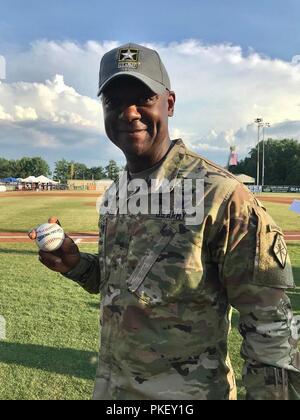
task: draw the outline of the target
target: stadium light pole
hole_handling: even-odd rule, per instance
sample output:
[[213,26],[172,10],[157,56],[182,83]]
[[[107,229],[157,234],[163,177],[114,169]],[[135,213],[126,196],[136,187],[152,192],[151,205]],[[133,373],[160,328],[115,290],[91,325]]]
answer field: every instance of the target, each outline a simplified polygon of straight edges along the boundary
[[254,122],[257,124],[258,129],[258,133],[257,150],[257,176],[256,183],[257,187],[259,186],[259,182],[260,168],[259,170],[260,158],[259,141],[260,135],[259,137],[260,131],[260,127],[262,126],[263,120],[262,118],[256,118]]
[[263,150],[262,167],[262,187],[264,186],[265,170],[265,128],[269,128],[271,126],[270,123],[266,122],[264,123],[263,124]]

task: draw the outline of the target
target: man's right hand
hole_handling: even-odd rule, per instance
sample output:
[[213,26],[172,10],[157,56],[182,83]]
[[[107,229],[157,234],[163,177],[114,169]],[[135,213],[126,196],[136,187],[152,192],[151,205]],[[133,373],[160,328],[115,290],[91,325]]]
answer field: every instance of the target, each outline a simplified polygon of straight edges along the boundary
[[74,242],[70,237],[66,235],[64,241],[62,245],[58,250],[51,252],[39,251],[39,258],[41,263],[51,270],[59,273],[64,274],[70,271],[75,268],[80,261],[80,254],[78,246]]
[[[58,250],[51,252],[39,251],[39,259],[41,263],[51,270],[59,273],[64,274],[70,271],[75,268],[80,261],[80,252],[77,246],[71,238],[66,234],[62,246]],[[55,216],[49,217],[48,223],[55,223],[61,226],[59,220]],[[29,238],[33,240],[36,239],[36,230],[34,229],[28,233]]]

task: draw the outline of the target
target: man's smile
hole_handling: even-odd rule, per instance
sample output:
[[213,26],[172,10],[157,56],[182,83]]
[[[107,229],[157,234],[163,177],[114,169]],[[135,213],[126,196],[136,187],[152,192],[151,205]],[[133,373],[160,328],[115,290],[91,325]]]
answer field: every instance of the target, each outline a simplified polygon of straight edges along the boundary
[[143,132],[148,130],[145,129],[136,129],[132,130],[119,130],[120,134],[121,133],[133,134]]

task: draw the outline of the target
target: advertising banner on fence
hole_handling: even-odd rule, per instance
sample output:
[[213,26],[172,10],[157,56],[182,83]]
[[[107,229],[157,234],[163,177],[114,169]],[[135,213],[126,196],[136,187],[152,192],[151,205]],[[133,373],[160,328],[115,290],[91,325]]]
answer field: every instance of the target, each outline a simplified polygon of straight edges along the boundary
[[269,192],[272,193],[300,193],[300,186],[287,186],[281,185],[267,186],[248,185],[249,190],[253,193]]
[[291,186],[277,185],[267,186],[269,185],[263,186],[250,185],[248,186],[251,191],[255,193],[260,192],[280,193],[300,193],[300,186]]

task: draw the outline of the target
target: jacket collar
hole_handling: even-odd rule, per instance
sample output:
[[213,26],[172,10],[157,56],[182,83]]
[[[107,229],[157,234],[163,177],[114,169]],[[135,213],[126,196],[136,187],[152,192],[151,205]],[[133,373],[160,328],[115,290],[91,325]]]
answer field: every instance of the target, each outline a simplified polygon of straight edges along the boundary
[[[159,189],[163,184],[164,181],[169,183],[169,191],[171,191],[175,188],[183,161],[186,154],[186,147],[181,139],[173,140],[174,145],[169,152],[166,158],[162,163],[146,180],[148,187],[153,186],[153,181],[151,186],[151,180],[154,179],[154,191]],[[137,193],[142,194],[147,194],[150,192],[146,190],[142,192],[139,188],[132,192],[128,193],[127,189],[128,181],[128,169],[126,165],[124,170],[120,175],[118,181],[111,186],[106,192],[102,200],[102,203],[109,202],[109,197],[111,196],[116,198],[117,208],[119,208],[119,200],[126,201]],[[113,210],[112,214],[116,214]],[[111,212],[110,208],[109,213]]]
[[[174,189],[180,170],[182,162],[186,153],[186,147],[181,139],[176,139],[178,140],[173,140],[174,145],[173,146],[162,163],[146,180],[149,187],[151,184],[151,180],[154,180],[155,189],[158,189],[162,185],[164,181],[168,181],[170,184],[170,190]],[[128,173],[128,169],[127,164],[124,171],[120,176],[119,181],[117,188],[117,196],[119,192],[119,185],[125,185],[128,181],[127,175]]]

